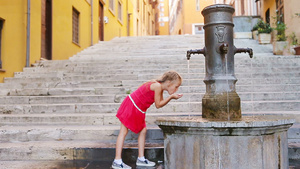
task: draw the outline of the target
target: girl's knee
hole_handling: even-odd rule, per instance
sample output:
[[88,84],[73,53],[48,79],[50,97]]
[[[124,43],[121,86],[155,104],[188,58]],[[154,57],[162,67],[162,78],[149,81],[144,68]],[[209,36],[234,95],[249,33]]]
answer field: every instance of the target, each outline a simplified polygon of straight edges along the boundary
[[147,132],[147,128],[146,127],[141,130],[140,134],[146,134]]
[[128,128],[122,124],[121,125],[120,131],[119,135],[127,135],[128,131]]

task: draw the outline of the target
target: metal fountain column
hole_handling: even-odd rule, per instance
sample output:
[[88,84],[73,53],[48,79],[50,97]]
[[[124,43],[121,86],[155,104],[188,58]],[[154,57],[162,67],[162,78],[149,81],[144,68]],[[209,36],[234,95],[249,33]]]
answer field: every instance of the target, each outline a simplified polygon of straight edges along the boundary
[[206,75],[204,81],[206,85],[206,93],[202,100],[202,114],[203,118],[216,119],[241,119],[241,111],[240,98],[236,92],[235,85],[237,81],[234,72],[234,55],[237,53],[248,52],[251,59],[253,55],[252,49],[248,48],[236,48],[233,43],[233,28],[234,26],[232,16],[234,12],[234,8],[228,5],[222,4],[209,6],[202,11],[204,18],[205,40],[205,47],[202,49],[191,50],[187,51],[187,59],[189,60],[192,54],[203,54],[205,58]]

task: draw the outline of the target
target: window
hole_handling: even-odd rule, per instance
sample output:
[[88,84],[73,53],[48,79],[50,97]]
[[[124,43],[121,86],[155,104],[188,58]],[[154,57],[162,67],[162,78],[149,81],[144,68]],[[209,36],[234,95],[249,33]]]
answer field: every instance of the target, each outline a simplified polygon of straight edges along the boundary
[[122,9],[122,4],[119,0],[118,5],[118,18],[121,22],[122,20],[122,12],[123,14]]
[[196,11],[200,11],[200,0],[196,0]]
[[74,8],[73,8],[72,23],[72,36],[73,34],[72,38],[74,43],[79,44],[79,15],[80,13]]
[[283,1],[285,0],[276,0],[276,7],[277,11],[278,21],[282,22],[283,24],[284,22],[284,10]]
[[204,32],[203,26],[205,25],[202,24],[193,24],[193,28],[192,26],[193,30],[192,28],[193,34],[193,35],[198,34],[203,34]]
[[114,10],[114,0],[109,0],[109,7],[113,12]]
[[2,21],[0,17],[0,69],[2,69],[2,65],[1,54],[1,49],[2,43],[1,45],[2,34],[2,30],[4,22],[3,19]]

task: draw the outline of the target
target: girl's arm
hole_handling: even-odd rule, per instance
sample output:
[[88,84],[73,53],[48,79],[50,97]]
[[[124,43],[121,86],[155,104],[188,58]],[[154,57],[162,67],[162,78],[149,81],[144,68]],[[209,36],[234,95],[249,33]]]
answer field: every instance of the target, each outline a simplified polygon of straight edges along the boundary
[[160,83],[156,83],[152,84],[154,89],[155,95],[155,99],[154,97],[155,103],[156,108],[160,108],[164,106],[172,99],[177,99],[181,97],[183,95],[179,94],[173,94],[168,97],[164,99],[163,96],[163,91],[162,87]]

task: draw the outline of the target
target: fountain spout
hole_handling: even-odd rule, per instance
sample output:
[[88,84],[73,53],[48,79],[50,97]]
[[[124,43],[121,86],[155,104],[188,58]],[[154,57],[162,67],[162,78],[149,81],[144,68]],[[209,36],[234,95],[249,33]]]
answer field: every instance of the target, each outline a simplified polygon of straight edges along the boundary
[[222,54],[227,54],[228,52],[228,50],[229,48],[227,43],[223,43],[219,48],[219,49]]
[[253,50],[250,48],[235,48],[234,53],[237,54],[235,53],[240,53],[245,52],[243,53],[248,53],[251,59],[253,56]]
[[205,55],[206,51],[205,53],[205,48],[201,49],[196,49],[192,50],[192,49],[187,51],[187,56],[186,54],[187,60],[190,60],[191,54],[203,54],[205,57],[206,53]]

